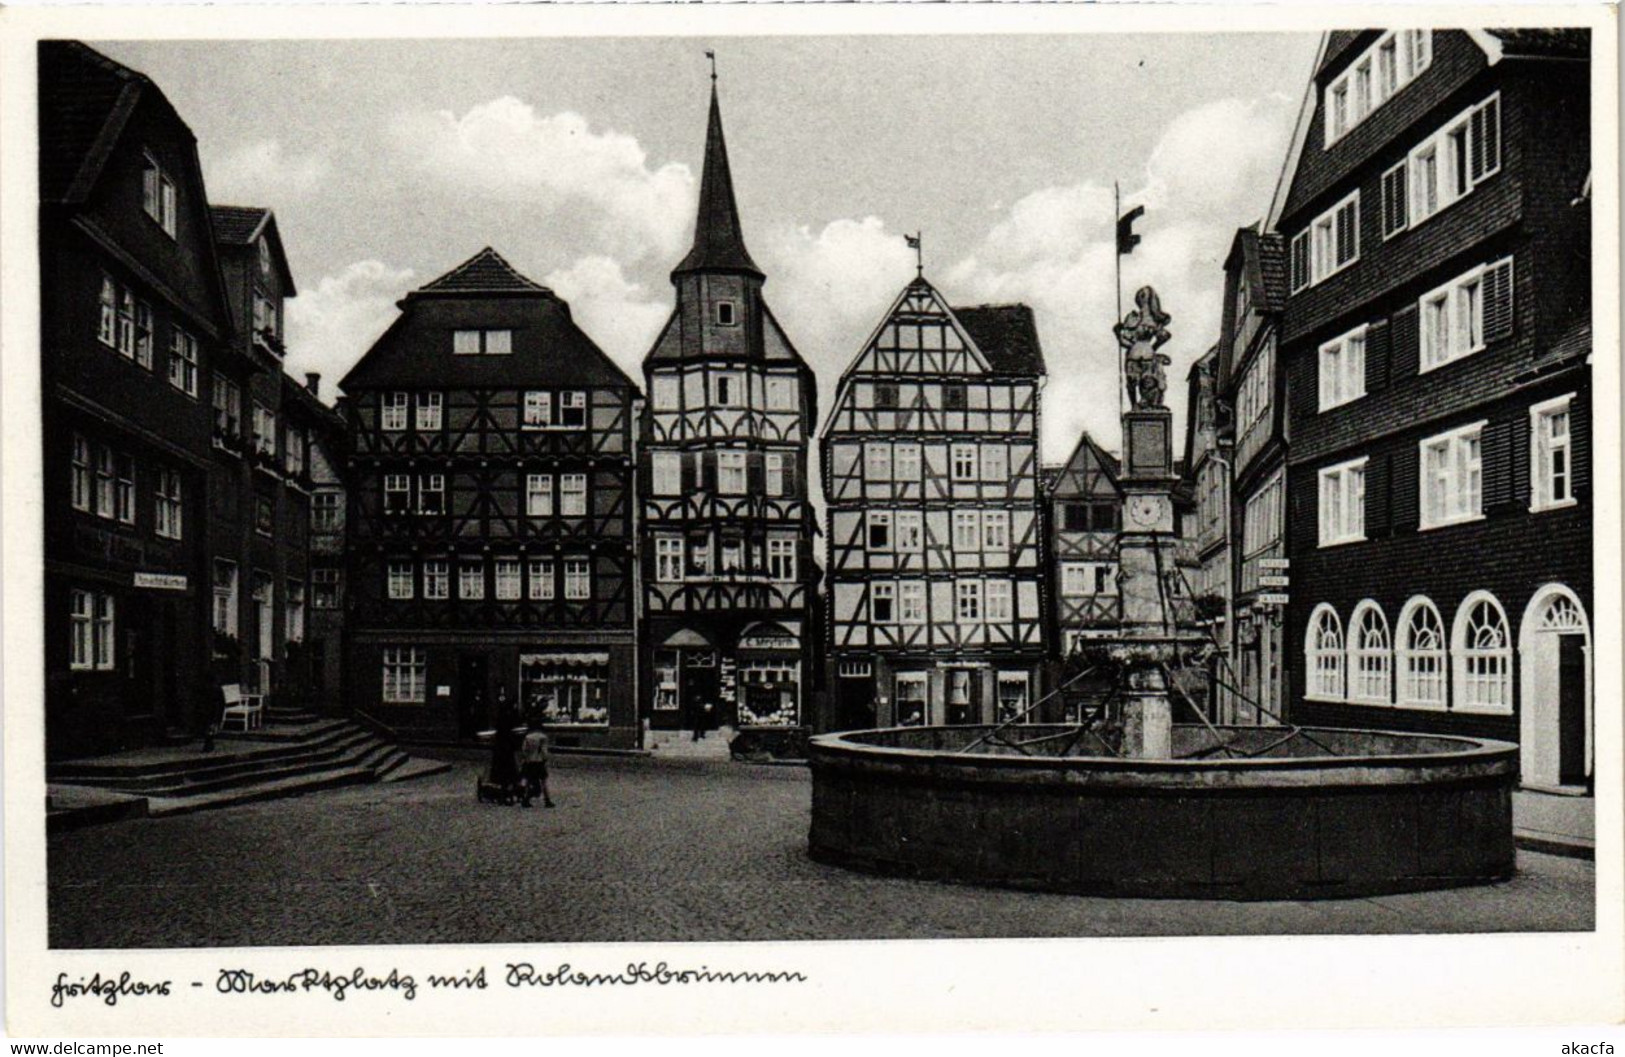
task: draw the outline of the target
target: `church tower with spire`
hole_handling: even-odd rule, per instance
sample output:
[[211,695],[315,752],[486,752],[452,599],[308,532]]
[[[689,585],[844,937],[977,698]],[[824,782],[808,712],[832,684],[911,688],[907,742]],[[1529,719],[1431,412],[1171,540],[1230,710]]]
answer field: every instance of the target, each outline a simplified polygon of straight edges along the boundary
[[677,306],[643,363],[648,401],[642,416],[639,485],[644,594],[640,684],[645,714],[655,732],[722,726],[793,728],[810,724],[811,685],[818,673],[815,615],[818,572],[813,557],[814,514],[808,495],[808,438],[817,414],[815,376],[776,321],[762,294],[765,277],[745,247],[713,75],[706,146],[692,248],[671,273]]

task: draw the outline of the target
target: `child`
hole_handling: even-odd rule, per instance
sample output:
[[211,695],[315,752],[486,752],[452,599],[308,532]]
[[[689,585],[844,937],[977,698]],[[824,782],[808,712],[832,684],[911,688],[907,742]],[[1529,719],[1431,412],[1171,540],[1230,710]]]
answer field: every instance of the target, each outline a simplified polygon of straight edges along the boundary
[[551,808],[555,806],[550,797],[548,786],[548,775],[549,741],[540,720],[536,719],[531,722],[520,751],[522,763],[523,786],[521,803],[525,807],[531,806],[531,801],[539,791],[546,807]]

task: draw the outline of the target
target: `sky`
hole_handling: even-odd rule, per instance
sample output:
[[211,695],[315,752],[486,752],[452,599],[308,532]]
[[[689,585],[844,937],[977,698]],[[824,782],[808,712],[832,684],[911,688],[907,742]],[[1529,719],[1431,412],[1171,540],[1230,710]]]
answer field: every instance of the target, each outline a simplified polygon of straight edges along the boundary
[[507,39],[501,40],[96,42],[98,49],[154,78],[196,134],[211,202],[273,208],[299,292],[287,308],[288,370],[322,372],[325,395],[397,315],[396,301],[489,245],[570,303],[575,320],[633,379],[674,302],[669,275],[691,240],[710,87],[705,48],[717,50],[723,120],[747,246],[767,275],[766,300],[820,380],[820,414],[827,412],[839,377],[915,269],[903,233],[922,232],[925,275],[954,305],[1023,302],[1033,307],[1049,371],[1043,401],[1043,459],[1063,461],[1085,428],[1112,449],[1119,441],[1114,342],[1113,181],[1120,183],[1124,208],[1143,203],[1142,242],[1123,262],[1124,303],[1141,284],[1156,285],[1172,331],[1169,404],[1183,423],[1186,371],[1218,338],[1222,266],[1236,229],[1263,216],[1278,178],[1319,37],[1314,34],[1208,34]]

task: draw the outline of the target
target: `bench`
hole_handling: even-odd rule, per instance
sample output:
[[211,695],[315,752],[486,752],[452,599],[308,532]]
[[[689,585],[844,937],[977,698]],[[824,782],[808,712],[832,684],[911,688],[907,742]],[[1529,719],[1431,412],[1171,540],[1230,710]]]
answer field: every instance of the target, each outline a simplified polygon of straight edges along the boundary
[[239,723],[241,731],[245,733],[262,725],[263,719],[263,695],[255,693],[245,693],[239,684],[226,684],[221,687],[225,705],[221,723],[222,731],[230,729],[232,722]]

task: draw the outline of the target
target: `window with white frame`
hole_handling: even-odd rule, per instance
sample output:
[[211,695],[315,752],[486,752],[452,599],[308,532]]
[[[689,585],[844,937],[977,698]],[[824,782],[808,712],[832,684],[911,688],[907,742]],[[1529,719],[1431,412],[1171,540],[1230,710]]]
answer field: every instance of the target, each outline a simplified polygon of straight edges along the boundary
[[1319,410],[1323,412],[1361,397],[1365,395],[1365,356],[1368,326],[1362,325],[1319,346]]
[[528,563],[527,575],[528,579],[527,589],[530,600],[547,601],[555,599],[555,571],[554,562],[550,559],[530,559]]
[[787,495],[785,469],[788,456],[781,452],[768,452],[764,457],[766,495],[774,497]]
[[533,430],[550,428],[553,422],[552,393],[547,391],[526,391],[523,396],[523,407],[521,423],[522,429]]
[[1338,701],[1344,698],[1344,648],[1341,624],[1334,610],[1323,602],[1312,613],[1306,634],[1306,668],[1308,687],[1306,696],[1315,700]]
[[1315,219],[1309,228],[1310,284],[1317,284],[1357,261],[1359,254],[1359,192],[1356,190]]
[[881,510],[870,510],[865,513],[865,550],[879,552],[889,552],[892,548],[892,512]]
[[1349,699],[1358,703],[1386,705],[1391,703],[1392,659],[1387,623],[1379,606],[1367,599],[1357,606],[1350,623],[1349,644]]
[[311,569],[312,594],[312,604],[314,609],[335,610],[340,606],[339,586],[340,582],[340,570],[332,567],[319,567]]
[[190,334],[177,326],[171,328],[171,344],[168,365],[168,379],[171,385],[192,397],[196,397],[198,390],[198,341]]
[[1116,564],[1112,562],[1064,562],[1061,567],[1061,591],[1064,597],[1117,596]]
[[923,625],[926,619],[926,585],[922,580],[900,581],[898,587],[899,609],[899,623],[907,625]]
[[656,451],[651,454],[651,490],[653,495],[674,496],[682,494],[681,470],[682,456],[680,452]]
[[116,488],[115,484],[114,453],[108,445],[98,444],[95,449],[96,461],[95,502],[95,512],[97,516],[110,519],[114,517]]
[[342,526],[342,493],[334,490],[314,492],[311,497],[311,529],[315,532],[335,532]]
[[485,570],[483,561],[475,559],[465,559],[458,564],[458,597],[463,600],[483,600],[485,596]]
[[1364,457],[1323,469],[1319,473],[1319,546],[1323,547],[1357,541],[1364,539],[1364,493],[1367,458]]
[[1424,29],[1389,30],[1352,61],[1342,74],[1327,84],[1324,95],[1325,121],[1324,148],[1328,148],[1362,122],[1429,66],[1432,58],[1431,31]]
[[134,525],[136,519],[136,495],[134,459],[128,455],[118,454],[115,458],[115,516],[121,523]]
[[89,670],[94,668],[93,649],[95,606],[95,595],[88,591],[74,589],[70,591],[70,670]]
[[300,580],[288,580],[286,584],[285,597],[285,631],[288,643],[301,643],[305,637],[305,583]]
[[74,509],[90,513],[92,508],[93,478],[91,463],[91,446],[82,434],[74,433],[72,437],[72,443],[70,492],[71,504]]
[[181,475],[177,470],[159,470],[157,478],[154,531],[158,536],[179,541],[183,535],[183,503]]
[[[1384,231],[1386,236],[1406,226],[1415,226],[1468,194],[1500,169],[1500,109],[1498,93],[1460,113],[1410,151],[1404,163],[1384,175]],[[1397,186],[1402,178],[1407,191],[1403,220],[1397,205],[1390,211],[1388,201],[1390,177]],[[1403,178],[1394,174],[1403,170]]]
[[919,554],[923,548],[923,514],[919,511],[899,511],[894,514],[894,549],[897,553],[908,554]]
[[143,208],[147,215],[157,222],[163,231],[172,238],[177,235],[177,196],[175,183],[151,153],[146,153],[144,157],[143,180]]
[[744,568],[744,546],[742,540],[735,538],[723,538],[720,543],[719,552],[719,571],[726,573],[731,572],[741,572]]
[[138,365],[150,371],[153,366],[154,317],[152,308],[147,302],[138,300],[135,306],[135,338],[134,357]]
[[216,372],[213,377],[212,400],[215,412],[215,431],[217,436],[234,438],[241,437],[242,419],[241,390],[238,383]]
[[412,562],[407,561],[389,561],[386,566],[387,596],[390,600],[411,600],[414,596],[414,579]]
[[119,301],[116,348],[127,358],[134,359],[135,335],[135,298],[133,292],[127,288],[122,290]]
[[715,303],[715,317],[718,325],[731,327],[737,325],[735,305],[732,301],[723,300]]
[[1420,471],[1420,528],[1425,530],[1476,519],[1482,516],[1482,454],[1481,435],[1485,422],[1481,421],[1421,441],[1419,447]]
[[1251,556],[1280,539],[1283,524],[1282,513],[1283,474],[1278,469],[1257,491],[1247,498],[1243,519],[1243,556]]
[[927,675],[923,672],[896,672],[893,683],[896,723],[901,726],[921,726],[925,723],[928,706]]
[[983,512],[982,525],[982,546],[985,551],[995,553],[1007,553],[1010,548],[1010,512],[1003,510],[989,510]]
[[1396,657],[1399,678],[1396,703],[1403,707],[1443,709],[1446,703],[1446,673],[1447,651],[1441,617],[1431,601],[1422,596],[1410,600],[1401,612],[1396,639]]
[[506,355],[512,353],[512,331],[508,329],[458,329],[453,332],[453,354],[458,355]]
[[415,412],[415,427],[418,432],[429,432],[441,430],[443,423],[443,394],[439,392],[424,392],[418,394]]
[[710,376],[711,381],[713,406],[720,408],[729,408],[743,406],[745,395],[742,375],[736,372],[712,372]]
[[1237,398],[1237,415],[1239,432],[1243,435],[1264,416],[1270,405],[1271,385],[1273,376],[1274,340],[1272,336],[1265,340],[1257,355],[1244,371]]
[[973,444],[954,444],[951,449],[951,469],[952,479],[956,481],[973,481],[977,479],[978,463],[977,445]]
[[427,600],[447,600],[450,596],[450,566],[447,560],[424,560],[422,567],[423,582],[422,587],[423,598]]
[[252,441],[255,452],[274,457],[277,446],[276,415],[270,408],[263,404],[255,401],[252,419]]
[[445,497],[445,477],[441,474],[424,474],[419,476],[417,512],[424,515],[437,515],[444,514],[446,510]]
[[1012,582],[1007,580],[989,579],[983,583],[984,618],[988,623],[1006,623],[1012,619]]
[[655,538],[655,577],[657,582],[674,583],[683,581],[683,541],[680,536],[670,535],[662,535]]
[[1536,404],[1530,408],[1531,432],[1531,513],[1574,505],[1571,429],[1572,425],[1571,403],[1575,394],[1571,393]]
[[769,577],[774,581],[784,583],[794,582],[797,578],[796,541],[794,537],[770,536],[767,541],[767,556]]
[[569,473],[559,475],[560,499],[560,513],[567,517],[581,517],[587,514],[587,479],[585,474]]
[[891,582],[880,581],[869,584],[870,602],[870,621],[878,624],[890,624],[896,622],[896,585]]
[[893,471],[892,456],[892,447],[889,443],[879,442],[869,442],[864,445],[865,461],[865,477],[872,482],[883,482],[891,480]]
[[955,609],[957,620],[964,622],[980,622],[983,618],[983,583],[979,580],[960,580],[955,582]]
[[382,652],[382,698],[385,703],[396,704],[422,704],[426,699],[426,650],[419,647],[385,647]]
[[552,475],[531,473],[526,476],[526,513],[528,517],[551,517],[554,512],[554,492]]
[[521,598],[523,591],[522,570],[520,562],[517,558],[497,558],[494,563],[494,576],[495,598],[500,601],[515,601]]
[[1032,718],[1028,713],[1030,698],[1030,681],[1027,673],[1000,671],[996,679],[998,718],[1000,722],[1015,720],[1030,722]]
[[908,482],[919,481],[921,474],[921,449],[918,443],[898,443],[894,446],[893,453],[895,480]]
[[116,347],[116,323],[118,296],[116,284],[110,277],[103,276],[99,294],[98,339],[101,343],[110,347]]
[[306,466],[306,456],[305,433],[302,429],[290,426],[285,432],[285,470],[289,475],[300,477],[304,474]]
[[1002,444],[981,445],[980,452],[981,480],[989,482],[1006,482],[1009,476],[1009,451],[1007,446]]
[[981,513],[975,509],[967,510],[953,510],[952,519],[952,538],[954,551],[966,554],[981,550]]
[[[1498,313],[1510,316],[1512,260],[1508,258],[1490,265],[1477,267],[1423,296],[1418,303],[1420,334],[1420,372],[1424,373],[1458,359],[1482,350],[1486,344],[1486,307],[1492,307]],[[1494,292],[1496,304],[1487,306],[1487,294]]]
[[591,599],[591,580],[590,563],[587,559],[573,558],[564,560],[564,599],[577,601]]
[[1455,668],[1455,709],[1462,711],[1508,714],[1512,713],[1511,664],[1511,649],[1508,625],[1505,615],[1496,599],[1486,592],[1473,592],[1458,608],[1452,644]]
[[221,634],[235,637],[238,633],[239,591],[239,577],[237,563],[224,559],[216,558],[213,562],[211,624],[214,631]]
[[723,450],[716,452],[718,493],[724,495],[742,495],[747,493],[746,453],[742,451]]
[[1380,183],[1382,232],[1385,239],[1408,228],[1410,214],[1409,201],[1411,192],[1410,169],[1405,160],[1383,173]]
[[557,414],[556,429],[576,430],[585,428],[587,420],[586,407],[586,392],[581,390],[565,390],[557,394]]
[[405,474],[385,474],[383,480],[384,513],[389,514],[406,514],[410,509],[410,476]]

